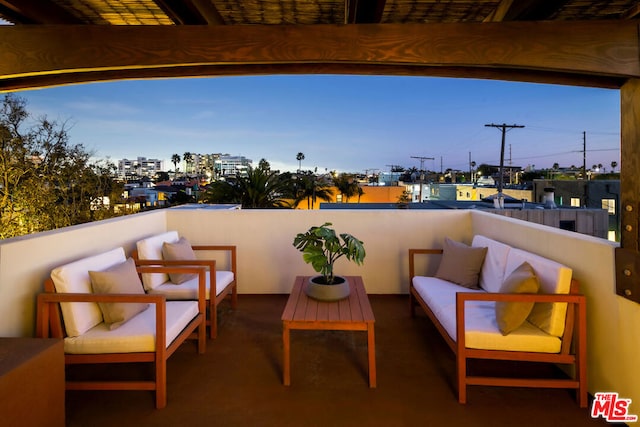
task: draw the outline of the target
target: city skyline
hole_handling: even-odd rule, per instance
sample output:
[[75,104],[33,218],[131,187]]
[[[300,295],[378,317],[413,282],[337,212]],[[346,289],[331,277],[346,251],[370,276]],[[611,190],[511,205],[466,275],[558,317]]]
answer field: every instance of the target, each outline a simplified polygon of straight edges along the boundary
[[256,164],[264,157],[275,170],[290,171],[298,170],[297,152],[305,153],[301,169],[342,172],[389,171],[392,165],[420,168],[423,156],[425,169],[437,171],[449,169],[468,171],[469,161],[497,165],[500,159],[501,131],[488,124],[525,126],[506,132],[505,165],[542,168],[558,163],[562,167],[583,166],[583,135],[586,135],[586,167],[601,163],[608,171],[613,160],[620,166],[619,90],[481,80],[414,77],[312,75],[307,76],[262,76],[126,81],[74,85],[18,92],[27,102],[27,110],[36,117],[45,116],[67,125],[71,143],[82,144],[98,158],[108,158],[112,161],[142,157],[163,159],[167,169],[172,168],[171,155],[189,152],[200,154],[225,153],[250,158]]

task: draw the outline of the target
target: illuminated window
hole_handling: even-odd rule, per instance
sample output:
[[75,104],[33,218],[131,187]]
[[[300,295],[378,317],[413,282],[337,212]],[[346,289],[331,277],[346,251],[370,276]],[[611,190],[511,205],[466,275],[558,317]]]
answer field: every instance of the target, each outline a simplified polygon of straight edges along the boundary
[[602,209],[603,209],[607,210],[610,215],[615,215],[616,212],[615,199],[602,199]]
[[574,198],[572,197],[570,201],[572,207],[580,207],[580,198]]

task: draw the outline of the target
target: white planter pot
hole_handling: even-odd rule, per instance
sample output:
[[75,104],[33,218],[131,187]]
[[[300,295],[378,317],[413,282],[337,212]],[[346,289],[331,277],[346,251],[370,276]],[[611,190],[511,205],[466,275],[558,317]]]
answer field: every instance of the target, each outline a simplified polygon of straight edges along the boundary
[[311,298],[321,301],[337,301],[348,297],[350,293],[350,285],[346,278],[339,276],[335,276],[334,284],[329,285],[316,283],[314,279],[323,277],[321,276],[313,276],[308,279],[305,284],[304,289],[305,294]]

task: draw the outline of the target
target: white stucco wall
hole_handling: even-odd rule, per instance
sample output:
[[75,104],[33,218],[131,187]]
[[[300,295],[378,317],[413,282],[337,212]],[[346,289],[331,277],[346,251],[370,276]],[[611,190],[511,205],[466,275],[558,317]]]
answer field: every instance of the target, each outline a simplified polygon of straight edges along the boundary
[[493,215],[475,211],[472,215],[473,234],[483,234],[504,242],[558,261],[572,268],[574,277],[580,282],[581,292],[587,296],[587,336],[589,388],[590,393],[601,392],[618,392],[621,398],[632,399],[631,413],[640,415],[640,365],[637,360],[640,350],[640,305],[616,295],[615,280],[614,250],[619,245],[606,240],[506,218],[499,220]]

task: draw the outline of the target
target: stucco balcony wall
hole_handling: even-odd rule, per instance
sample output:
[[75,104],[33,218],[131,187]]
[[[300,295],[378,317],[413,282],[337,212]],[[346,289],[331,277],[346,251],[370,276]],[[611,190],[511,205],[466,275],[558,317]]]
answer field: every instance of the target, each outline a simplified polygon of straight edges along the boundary
[[[314,274],[312,268],[303,262],[300,254],[291,244],[296,233],[305,231],[311,226],[331,221],[338,232],[349,232],[364,241],[367,252],[364,266],[359,266],[340,260],[337,265],[338,272],[347,275],[362,275],[369,294],[406,294],[409,288],[407,249],[413,247],[440,247],[445,236],[469,243],[474,234],[483,234],[509,244],[559,261],[573,268],[575,277],[580,281],[582,291],[588,298],[589,392],[616,391],[624,398],[632,399],[631,413],[640,414],[640,367],[636,362],[640,347],[640,305],[615,295],[614,244],[606,240],[482,212],[466,210],[338,210],[334,211],[260,210],[217,210],[194,207],[179,209],[165,209],[28,236],[0,241],[0,336],[33,336],[35,315],[35,295],[42,290],[42,283],[52,268],[63,263],[122,245],[129,253],[139,239],[168,230],[176,230],[194,244],[217,243],[238,245],[238,286],[240,294],[284,294],[289,292],[295,276]],[[426,272],[433,272],[436,264],[425,262],[417,267]],[[229,260],[223,257],[217,260],[223,267]]]

